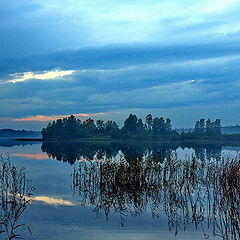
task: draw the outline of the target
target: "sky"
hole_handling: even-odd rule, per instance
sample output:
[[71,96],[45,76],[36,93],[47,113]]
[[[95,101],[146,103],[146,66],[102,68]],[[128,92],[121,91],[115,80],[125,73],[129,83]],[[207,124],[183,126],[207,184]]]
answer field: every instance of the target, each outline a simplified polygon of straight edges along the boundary
[[53,120],[73,114],[83,120],[89,117],[96,119],[115,120],[120,126],[131,112],[144,119],[149,112],[154,116],[161,116],[170,118],[174,127],[193,127],[195,122],[201,118],[222,119],[222,125],[235,125],[240,123],[240,69],[240,0],[187,0],[124,0],[120,1],[110,0],[0,0],[0,128],[7,128],[39,130]]

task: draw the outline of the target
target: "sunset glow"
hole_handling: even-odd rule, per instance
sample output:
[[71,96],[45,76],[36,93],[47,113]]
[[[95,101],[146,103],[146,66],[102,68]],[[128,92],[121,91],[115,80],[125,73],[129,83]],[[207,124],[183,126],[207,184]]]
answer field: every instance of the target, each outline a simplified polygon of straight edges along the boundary
[[[43,122],[47,122],[57,120],[57,119],[69,117],[71,115],[55,115],[51,116],[41,115],[36,115],[34,116],[29,116],[21,118],[12,119],[12,121],[30,121]],[[99,116],[106,115],[106,113],[94,113],[90,114],[80,113],[76,113],[78,114],[73,114],[74,116],[79,117],[86,117]]]
[[48,155],[45,153],[41,153],[25,154],[19,153],[15,153],[10,155],[18,157],[23,157],[29,159],[33,159],[40,160],[49,159]]

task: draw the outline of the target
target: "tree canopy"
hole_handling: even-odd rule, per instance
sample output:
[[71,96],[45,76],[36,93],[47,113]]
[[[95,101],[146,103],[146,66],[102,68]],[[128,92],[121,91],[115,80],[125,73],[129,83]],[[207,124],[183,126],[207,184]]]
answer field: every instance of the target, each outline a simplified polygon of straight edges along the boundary
[[85,121],[81,121],[81,120],[72,115],[66,118],[60,119],[49,123],[47,127],[42,129],[42,134],[43,138],[52,138],[56,137],[63,138],[114,138],[144,138],[147,136],[155,137],[158,136],[164,136],[177,135],[176,131],[172,130],[171,121],[170,119],[166,119],[165,121],[163,117],[157,117],[153,118],[151,114],[148,115],[147,114],[145,124],[142,119],[137,117],[136,115],[130,114],[126,120],[125,120],[122,128],[120,128],[115,121],[109,120],[105,122],[99,119],[95,121],[91,118],[86,119]]
[[[157,140],[164,139],[179,139],[179,137],[184,137],[183,134],[179,135],[176,130],[173,130],[171,121],[169,118],[165,119],[162,117],[154,117],[150,114],[146,115],[145,122],[140,118],[133,114],[130,114],[123,124],[122,128],[119,127],[116,122],[112,121],[113,120],[104,121],[100,119],[95,121],[94,119],[90,118],[83,121],[79,119],[72,115],[68,117],[51,122],[50,122],[46,128],[43,128],[41,132],[44,139],[49,138],[59,138],[64,139],[79,138],[120,139],[140,139],[138,140],[153,139]],[[206,137],[217,136],[221,135],[221,120],[219,119],[212,121],[209,119],[206,121],[202,118],[195,123],[195,127],[193,133],[190,133],[191,136],[200,137]]]
[[199,119],[195,124],[194,132],[196,135],[203,136],[217,136],[221,135],[221,120],[219,119],[214,120],[216,121],[211,121],[209,118],[205,123],[205,119]]

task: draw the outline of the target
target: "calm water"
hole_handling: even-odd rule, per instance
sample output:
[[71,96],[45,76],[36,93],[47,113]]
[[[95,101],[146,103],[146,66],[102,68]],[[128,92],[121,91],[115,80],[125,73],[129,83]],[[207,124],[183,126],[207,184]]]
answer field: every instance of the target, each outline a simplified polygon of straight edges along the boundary
[[[240,150],[238,147],[200,146],[182,148],[177,146],[161,146],[157,145],[151,146],[130,144],[120,145],[116,143],[111,144],[79,143],[71,143],[67,145],[56,145],[52,144],[44,145],[37,143],[30,145],[16,145],[7,143],[0,146],[0,153],[4,154],[9,152],[11,161],[16,165],[24,167],[28,179],[32,179],[32,185],[37,188],[34,192],[32,204],[27,207],[19,222],[29,225],[35,239],[44,240],[62,239],[67,240],[77,240],[81,239],[88,240],[109,239],[124,240],[143,239],[149,240],[162,239],[166,240],[174,239],[178,240],[185,239],[204,239],[208,235],[209,239],[221,239],[217,237],[213,238],[212,233],[205,225],[194,226],[190,221],[184,229],[180,219],[179,227],[172,226],[166,213],[159,211],[157,216],[153,216],[152,211],[152,197],[151,193],[147,195],[144,207],[136,210],[136,206],[131,203],[125,203],[125,209],[119,209],[120,203],[115,201],[122,197],[126,193],[121,193],[113,197],[113,202],[108,204],[108,209],[101,206],[96,207],[96,202],[100,201],[98,195],[93,196],[89,196],[89,191],[95,191],[92,187],[92,181],[97,181],[98,175],[94,175],[98,171],[98,167],[102,160],[107,158],[111,158],[117,161],[124,157],[126,161],[131,162],[134,158],[142,156],[153,156],[156,162],[160,162],[172,152],[176,152],[180,158],[187,160],[190,155],[195,154],[202,161],[211,161],[214,159],[218,159],[223,155],[227,155],[236,156]],[[84,179],[84,184],[91,184],[86,186],[87,193],[76,191],[72,182],[74,173],[82,166],[84,175],[89,169],[89,164],[85,162],[87,160],[94,160],[96,168]],[[25,239],[33,239],[22,227],[19,231]],[[96,178],[92,178],[93,174]]]

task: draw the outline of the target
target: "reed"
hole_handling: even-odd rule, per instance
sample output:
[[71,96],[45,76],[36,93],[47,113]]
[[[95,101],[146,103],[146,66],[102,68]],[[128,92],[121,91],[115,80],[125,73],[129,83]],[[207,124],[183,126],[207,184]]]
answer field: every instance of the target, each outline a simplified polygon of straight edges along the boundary
[[120,224],[124,227],[127,215],[135,216],[150,210],[152,217],[159,217],[164,213],[168,218],[169,229],[177,234],[181,230],[187,229],[190,225],[194,225],[195,229],[201,227],[206,237],[209,237],[209,228],[213,235],[228,240],[239,240],[240,212],[240,161],[239,157],[235,159],[224,157],[218,160],[206,161],[202,161],[194,156],[190,156],[186,159],[179,159],[176,154],[172,154],[163,161],[163,163],[156,162],[152,157],[147,158],[135,159],[129,162],[122,159],[118,162],[108,158],[104,161],[91,161],[81,162],[74,170],[72,177],[72,183],[74,195],[77,195],[80,200],[82,205],[93,205],[97,215],[98,211],[104,211],[107,220],[111,211],[118,212],[120,217]]
[[31,236],[32,234],[30,229],[27,225],[19,223],[20,218],[27,207],[31,203],[31,199],[34,189],[31,185],[29,180],[27,180],[25,173],[23,168],[16,167],[9,159],[8,155],[4,156],[0,154],[0,236],[4,236],[6,240],[9,240],[22,237],[17,233],[18,229],[22,227],[26,227]]

